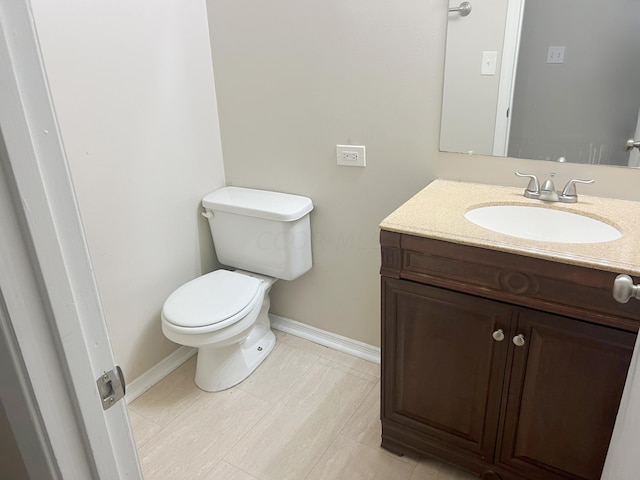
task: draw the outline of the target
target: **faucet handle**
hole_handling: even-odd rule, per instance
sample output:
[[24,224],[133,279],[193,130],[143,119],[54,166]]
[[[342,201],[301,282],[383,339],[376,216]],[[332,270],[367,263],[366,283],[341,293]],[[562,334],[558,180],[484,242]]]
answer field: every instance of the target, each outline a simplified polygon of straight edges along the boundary
[[525,190],[525,196],[531,198],[529,195],[533,195],[535,199],[540,193],[540,189],[538,180],[536,176],[532,174],[525,174],[515,171],[516,176],[530,178],[529,184]]
[[575,183],[588,184],[594,183],[594,179],[587,180],[573,179],[568,181],[559,197],[560,201],[567,203],[573,203],[577,202],[577,193]]

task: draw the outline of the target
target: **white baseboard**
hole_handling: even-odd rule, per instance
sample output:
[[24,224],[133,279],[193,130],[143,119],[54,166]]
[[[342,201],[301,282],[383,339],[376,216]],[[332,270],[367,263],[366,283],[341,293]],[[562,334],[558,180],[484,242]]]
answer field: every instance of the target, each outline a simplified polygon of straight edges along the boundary
[[292,335],[300,337],[321,345],[364,359],[375,363],[380,364],[381,360],[381,352],[380,348],[361,342],[330,332],[323,330],[280,316],[269,314],[272,328]]
[[[323,330],[280,316],[269,314],[272,328],[354,356],[376,363],[380,364],[381,353],[379,348],[336,334]],[[197,348],[182,346],[131,382],[126,387],[127,392],[125,398],[128,405],[188,360],[197,353]]]
[[191,358],[197,353],[197,348],[185,346],[182,346],[131,382],[126,387],[126,402],[129,404]]

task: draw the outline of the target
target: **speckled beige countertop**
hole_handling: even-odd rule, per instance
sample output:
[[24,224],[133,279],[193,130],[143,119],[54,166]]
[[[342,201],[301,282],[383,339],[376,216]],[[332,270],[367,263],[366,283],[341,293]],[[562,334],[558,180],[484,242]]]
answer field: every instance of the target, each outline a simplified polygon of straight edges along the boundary
[[[583,195],[578,185],[579,200],[576,204],[550,203],[523,197],[524,187],[518,188],[440,180],[435,180],[382,221],[380,227],[385,230],[508,252],[619,273],[625,273],[636,276],[640,275],[640,202],[594,197]],[[518,205],[544,207],[577,213],[603,221],[617,228],[622,234],[621,238],[608,242],[588,244],[571,244],[528,240],[494,232],[475,225],[463,216],[469,210],[486,205]]]

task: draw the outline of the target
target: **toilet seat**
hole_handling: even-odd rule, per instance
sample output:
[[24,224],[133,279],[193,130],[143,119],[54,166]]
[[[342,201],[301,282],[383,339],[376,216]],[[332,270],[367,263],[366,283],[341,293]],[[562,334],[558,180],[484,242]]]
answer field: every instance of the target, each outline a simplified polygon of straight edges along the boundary
[[197,278],[181,286],[169,296],[162,309],[162,318],[174,331],[191,334],[212,332],[234,323],[243,318],[262,301],[261,279],[226,270],[217,270]]

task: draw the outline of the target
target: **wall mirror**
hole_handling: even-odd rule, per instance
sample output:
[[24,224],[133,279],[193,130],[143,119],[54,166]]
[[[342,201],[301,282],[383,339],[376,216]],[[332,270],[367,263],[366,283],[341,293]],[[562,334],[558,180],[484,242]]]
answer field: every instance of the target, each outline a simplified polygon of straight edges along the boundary
[[554,0],[469,0],[472,7],[467,16],[455,11],[459,0],[450,0],[448,19],[440,143],[441,151],[547,160],[565,159],[569,162],[640,167],[640,149],[626,146],[629,139],[640,140],[640,0],[565,0],[561,2]]

